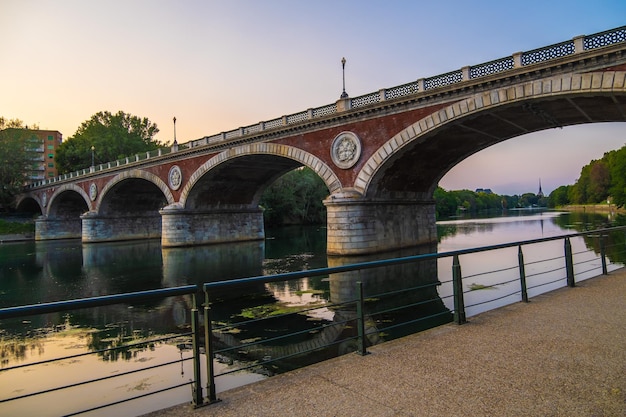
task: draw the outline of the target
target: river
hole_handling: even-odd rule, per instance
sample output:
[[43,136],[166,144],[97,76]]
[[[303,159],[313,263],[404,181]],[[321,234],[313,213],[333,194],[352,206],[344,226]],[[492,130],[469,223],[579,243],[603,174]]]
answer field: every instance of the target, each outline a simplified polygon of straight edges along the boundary
[[[265,241],[184,248],[162,248],[158,241],[82,244],[78,240],[0,244],[0,307],[5,307],[104,295],[325,267],[338,261],[326,256],[326,230],[322,227],[286,227],[267,231]],[[190,298],[181,296],[150,304],[114,306],[34,317],[26,320],[8,320],[0,323],[0,400],[44,387],[53,378],[72,385],[87,373],[95,377],[105,377],[131,368],[135,362],[176,361],[183,358],[184,341],[175,339],[170,343],[156,343],[143,348],[120,350],[115,354],[103,353],[27,368],[3,370],[16,365],[45,360],[61,356],[90,352],[157,335],[177,335],[188,329]],[[624,223],[621,217],[596,214],[523,211],[488,218],[459,218],[438,222],[439,244],[400,254],[440,252],[559,235]],[[322,306],[330,300],[336,301],[342,295],[324,278],[312,277],[290,282],[269,284],[247,289],[246,293],[228,294],[213,320],[227,320],[260,304],[275,304],[283,306]],[[0,403],[0,415],[40,416],[65,414],[90,405],[84,387],[77,387],[62,396],[57,393],[45,394],[39,398]],[[105,380],[99,392],[140,394],[146,391],[188,381],[192,375],[189,363],[181,360],[178,371],[165,375],[157,371],[147,376],[129,377],[123,381]],[[88,415],[136,415],[190,400],[190,388],[185,387]],[[236,373],[217,379],[217,392],[265,378],[268,371],[260,369],[256,372]],[[471,291],[467,305],[478,301],[478,306],[468,308],[468,316],[518,300],[509,297],[486,305],[480,303],[481,291]],[[483,264],[498,265],[498,254],[486,254],[476,262],[463,264],[464,277]],[[451,259],[445,258],[438,261],[436,266],[440,281],[448,281],[451,274]],[[220,370],[238,366],[238,358],[223,358],[215,363]],[[320,308],[313,320],[332,320],[335,312]],[[443,296],[451,290],[444,285],[439,290],[446,308],[452,309],[451,299]],[[531,296],[558,287],[561,283],[543,286],[531,292]],[[478,276],[476,284],[489,288],[493,278]],[[610,267],[617,268],[625,260],[617,258]],[[584,248],[585,244],[581,237],[575,244]],[[387,254],[355,261],[379,259]],[[561,251],[562,247],[541,250]],[[73,399],[70,403],[60,397]]]

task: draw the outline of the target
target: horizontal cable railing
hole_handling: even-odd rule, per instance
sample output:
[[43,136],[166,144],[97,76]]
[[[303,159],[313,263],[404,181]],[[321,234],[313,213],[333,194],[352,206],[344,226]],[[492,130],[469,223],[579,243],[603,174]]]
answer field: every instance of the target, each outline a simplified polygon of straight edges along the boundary
[[[132,343],[128,343],[104,349],[96,349],[78,354],[68,355],[30,363],[23,363],[0,368],[0,376],[13,370],[24,368],[33,368],[39,366],[45,366],[58,362],[64,363],[77,361],[82,357],[97,355],[106,355],[118,351],[126,351],[153,346],[157,344],[174,340],[189,340],[192,347],[190,357],[183,357],[182,348],[180,359],[140,366],[129,370],[116,372],[109,375],[99,376],[86,374],[80,381],[61,383],[42,389],[34,390],[30,392],[20,392],[16,395],[0,399],[0,405],[52,393],[63,397],[63,391],[78,387],[95,385],[111,379],[123,379],[131,375],[157,369],[180,365],[184,362],[193,361],[194,379],[187,382],[179,383],[138,395],[133,395],[99,404],[95,404],[87,409],[81,409],[63,413],[67,416],[71,416],[97,410],[132,401],[149,396],[191,385],[194,392],[202,392],[196,388],[200,383],[200,360],[199,329],[197,313],[197,309],[191,313],[191,331],[157,337],[153,337]],[[80,299],[21,306],[9,307],[0,309],[0,320],[7,320],[15,318],[23,318],[45,314],[80,310],[122,304],[137,303],[177,296],[188,295],[193,297],[192,305],[195,305],[195,297],[199,289],[197,285],[184,286]],[[193,396],[197,404],[202,404],[202,397]]]
[[[348,103],[347,109],[362,107],[412,95],[418,93],[454,85],[462,82],[505,72],[519,68],[562,58],[573,54],[626,42],[626,25],[610,30],[581,37],[506,57],[442,74],[359,96],[345,99]],[[226,143],[231,140],[245,136],[258,134],[264,131],[281,128],[294,124],[304,123],[314,119],[338,113],[338,103],[345,100],[341,98],[338,102],[284,116],[267,121],[205,137],[183,144],[157,150],[88,168],[61,176],[32,183],[26,188],[33,188],[84,175],[161,156],[180,150]]]
[[[218,401],[214,379],[242,371],[263,368],[273,373],[280,372],[344,353],[355,352],[365,356],[368,346],[453,321],[458,324],[466,323],[468,316],[513,302],[529,300],[529,291],[540,293],[564,286],[575,286],[577,280],[589,278],[591,273],[607,275],[607,250],[618,260],[626,259],[625,248],[626,226],[438,253],[432,253],[278,274],[212,282],[199,286],[193,285],[123,294],[0,309],[0,320],[126,303],[138,302],[180,295],[193,296],[190,313],[191,331],[137,342],[138,346],[183,336],[190,339],[191,356],[183,360],[193,361],[194,379],[188,383],[178,383],[169,388],[96,405],[85,410],[77,410],[76,414],[106,407],[192,384],[192,404],[200,406]],[[244,315],[216,318],[222,305],[217,301],[222,294],[237,294],[244,285],[284,282],[313,277],[334,278],[349,289],[346,295],[319,305],[298,308],[278,315],[264,314],[250,318]],[[39,391],[0,399],[0,404],[49,393],[62,395],[62,391],[80,384],[98,384],[104,380],[158,367],[167,367],[181,361],[171,361],[104,376],[92,375],[81,382],[64,383]],[[383,292],[373,285],[385,277],[397,274],[400,266],[413,278]],[[213,361],[219,357],[241,360],[243,365],[216,372]],[[484,253],[499,250],[497,265],[470,261]],[[563,243],[561,255],[555,256],[537,245],[553,245]],[[310,324],[302,328],[294,328],[286,324],[297,317]],[[28,366],[43,366],[46,361],[0,369],[0,373]],[[202,322],[196,298],[202,292],[204,297]],[[256,335],[245,331],[259,327],[266,333]],[[312,320],[320,311],[328,313],[328,318]],[[591,248],[572,250],[572,242]],[[79,355],[72,355],[57,360],[75,360]],[[88,354],[98,354],[116,348],[93,351]],[[533,259],[525,260],[525,252],[533,253]],[[438,263],[450,261],[452,265],[444,267]],[[465,276],[461,271],[464,267],[471,269]],[[613,267],[624,266],[618,261],[614,261]],[[474,283],[483,280],[485,284]]]
[[[609,232],[623,234],[626,228],[622,227],[488,246],[441,253],[435,253],[287,273],[205,283],[205,325],[215,337],[205,338],[205,349],[210,356],[226,354],[233,351],[242,352],[253,362],[253,366],[270,366],[289,358],[309,355],[313,352],[329,348],[334,345],[354,341],[354,351],[363,354],[367,354],[367,347],[384,334],[400,328],[408,328],[403,334],[413,332],[422,325],[431,327],[453,320],[460,325],[466,321],[466,309],[506,300],[510,303],[520,300],[528,302],[528,290],[561,282],[570,286],[575,286],[574,267],[588,262],[601,260],[603,268],[596,267],[591,269],[603,274],[607,273],[605,248],[602,244],[600,255],[573,263],[573,256],[586,256],[591,251],[571,252],[570,239],[587,236],[591,233],[599,234],[602,243]],[[212,344],[219,341],[221,332],[237,332],[254,322],[267,321],[266,327],[271,327],[270,321],[276,317],[265,317],[234,323],[215,325],[211,319],[212,294],[216,291],[252,284],[264,284],[320,276],[324,277],[356,271],[360,272],[398,265],[434,261],[445,258],[453,258],[452,280],[439,281],[437,277],[429,277],[434,281],[427,284],[380,293],[363,295],[364,279],[356,282],[358,297],[345,301],[341,304],[329,303],[323,307],[333,310],[351,306],[352,315],[348,318],[281,336],[261,338],[234,346],[217,348]],[[494,269],[487,266],[487,270],[462,276],[459,257],[506,248],[518,248],[517,264]],[[280,351],[275,347],[288,338],[320,333],[323,329],[347,325],[358,332],[318,343],[303,344],[302,349],[275,356],[268,353]],[[480,291],[463,289],[468,279],[487,276],[496,275],[499,280],[485,288],[510,286],[519,283],[518,287],[482,300],[477,300],[465,305],[464,297]],[[563,240],[565,248],[561,256],[524,263],[523,248],[530,245]],[[373,300],[380,301],[402,295],[411,301],[383,308],[373,308]],[[208,386],[209,402],[217,401],[214,379],[225,374],[214,373],[208,364],[207,374],[209,379]],[[438,309],[421,311],[421,314],[407,314],[408,320],[389,320],[390,315],[403,311],[418,310],[430,305],[438,305]],[[556,268],[538,273],[525,275],[525,267],[537,267],[541,263],[551,264],[557,261],[562,264]],[[562,273],[556,279],[550,278],[548,282],[526,284],[526,279],[534,281],[541,275],[551,272]],[[440,292],[432,298],[432,289],[443,286],[454,288],[451,293]],[[306,314],[306,309],[279,316],[285,318],[291,315]],[[441,305],[451,300],[453,309],[442,309]],[[590,271],[577,271],[582,274]]]

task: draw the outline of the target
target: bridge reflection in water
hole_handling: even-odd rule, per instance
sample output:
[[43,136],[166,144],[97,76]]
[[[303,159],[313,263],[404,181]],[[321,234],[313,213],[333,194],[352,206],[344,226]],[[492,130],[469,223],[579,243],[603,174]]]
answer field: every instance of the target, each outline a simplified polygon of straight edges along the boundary
[[[298,306],[287,303],[276,309],[257,299],[248,306],[232,304],[232,290],[210,288],[208,292],[211,305],[211,320],[215,325],[213,333],[217,355],[227,355],[266,366],[266,372],[282,372],[347,353],[358,351],[365,347],[452,321],[452,314],[438,295],[437,260],[433,258],[411,263],[379,266],[374,268],[346,271],[323,275],[317,279],[328,291],[327,303]],[[351,264],[377,261],[382,258],[404,257],[435,252],[434,244],[375,256],[343,257],[328,257],[328,267],[333,268]],[[359,301],[360,283],[363,293],[363,330],[367,339],[363,347],[359,346]],[[243,284],[237,287],[237,293],[252,294],[260,289],[256,286],[263,278],[252,284]],[[263,285],[268,289],[280,288],[284,283],[274,283],[270,280]],[[311,282],[318,273],[306,278]]]

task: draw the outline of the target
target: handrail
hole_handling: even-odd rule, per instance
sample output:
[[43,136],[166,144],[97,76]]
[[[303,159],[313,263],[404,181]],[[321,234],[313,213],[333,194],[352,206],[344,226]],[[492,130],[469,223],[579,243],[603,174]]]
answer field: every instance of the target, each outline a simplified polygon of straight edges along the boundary
[[380,102],[399,98],[452,85],[471,80],[561,58],[570,55],[626,42],[626,25],[590,35],[576,37],[570,40],[546,46],[529,51],[516,53],[510,56],[500,58],[487,62],[463,68],[401,85],[383,89],[353,98],[341,99],[337,102],[298,112],[270,120],[212,135],[167,148],[166,147],[140,155],[106,163],[93,167],[32,183],[25,187],[30,189],[74,177],[112,168],[113,163],[117,167],[124,165],[190,148],[220,144],[239,137],[256,134],[263,131],[282,128],[289,125],[296,124],[338,113],[339,103],[345,100],[349,103],[348,108],[356,108]]
[[4,319],[30,316],[34,315],[103,306],[122,303],[130,301],[142,301],[163,298],[171,296],[193,294],[198,292],[198,286],[194,285],[189,285],[185,286],[158,289],[129,293],[70,300],[22,306],[9,307],[0,309],[0,320]]
[[[333,267],[313,269],[308,270],[252,277],[221,281],[216,281],[202,284],[204,291],[227,286],[275,282],[308,277],[313,276],[318,276],[364,269],[368,269],[380,267],[433,259],[462,255],[519,246],[545,242],[586,235],[591,232],[581,232],[549,237],[478,247],[445,252],[416,255],[411,256],[358,263]],[[603,233],[620,229],[622,227],[613,227],[615,228],[596,229],[592,233]]]

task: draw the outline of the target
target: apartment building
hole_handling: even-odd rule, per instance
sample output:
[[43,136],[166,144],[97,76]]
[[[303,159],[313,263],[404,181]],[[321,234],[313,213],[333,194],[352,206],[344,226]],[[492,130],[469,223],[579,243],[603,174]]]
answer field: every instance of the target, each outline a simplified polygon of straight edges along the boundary
[[62,141],[62,135],[59,131],[43,130],[29,130],[32,135],[32,139],[37,141],[37,145],[32,148],[33,155],[32,159],[32,164],[29,168],[29,177],[30,181],[37,181],[58,176],[58,171],[55,159],[56,155],[56,151]]

